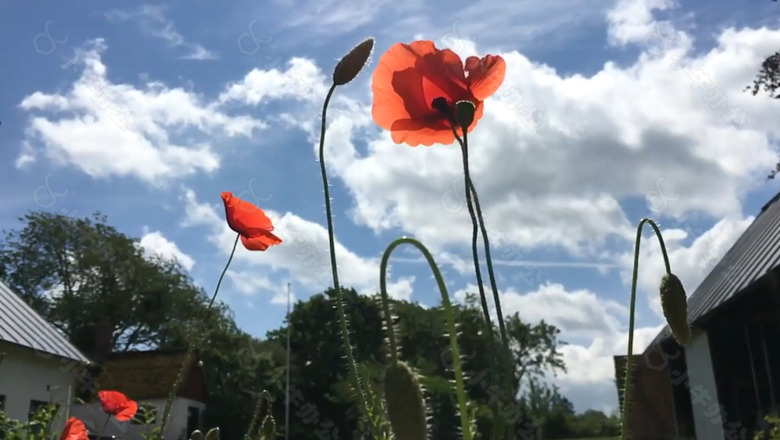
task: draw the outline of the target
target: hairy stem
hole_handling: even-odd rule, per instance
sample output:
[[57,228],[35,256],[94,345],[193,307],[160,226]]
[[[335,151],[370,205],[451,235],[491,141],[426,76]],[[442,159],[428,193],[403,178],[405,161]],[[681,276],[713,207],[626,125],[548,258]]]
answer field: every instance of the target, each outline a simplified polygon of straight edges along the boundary
[[[194,355],[195,345],[194,341],[190,340],[184,360],[167,399],[162,418],[160,429],[160,435],[163,436],[164,432],[170,413],[172,403],[190,366],[190,364]],[[220,287],[225,274],[228,269],[234,255],[241,234],[237,234],[228,260],[219,278],[214,292],[207,307],[206,312],[212,307]]]
[[646,222],[652,227],[659,242],[662,253],[667,274],[671,274],[669,259],[663,238],[659,228],[655,222],[648,218],[642,218],[638,225],[635,241],[635,247],[631,290],[628,341],[624,390],[623,401],[621,431],[621,440],[626,440],[628,433],[628,425],[630,409],[633,365],[633,346],[635,319],[636,289],[638,276],[639,256],[642,228]]
[[[477,248],[478,226],[477,220],[472,201],[469,182],[470,180],[467,165],[467,159],[464,159],[464,180],[465,194],[468,211],[472,221],[472,253],[478,289],[480,297],[481,305],[489,338],[493,339],[493,328],[483,284]],[[464,142],[458,135],[455,126],[457,125],[452,120],[452,130],[464,153],[464,158],[467,158],[467,153],[464,147]]]
[[[473,198],[473,202],[476,212],[484,244],[486,261],[497,314],[500,333],[504,349],[508,350],[508,340],[505,326],[503,313],[501,307],[500,300],[491,257],[489,240],[481,209],[477,192],[470,174],[468,163],[468,141],[467,132],[464,131],[462,147],[464,173],[467,186],[467,190],[470,189],[470,194]],[[473,214],[472,221],[476,223]],[[476,251],[476,244],[473,249]]]
[[404,243],[413,245],[422,252],[433,272],[441,294],[443,307],[445,312],[453,357],[453,368],[455,376],[456,392],[462,431],[464,440],[472,440],[468,416],[464,380],[457,337],[457,330],[448,292],[443,278],[438,267],[435,262],[433,257],[426,247],[416,239],[403,237],[394,241],[388,246],[383,255],[380,268],[380,286],[383,304],[389,303],[386,288],[386,271],[390,255],[395,248]]
[[324,142],[326,127],[326,117],[328,105],[337,85],[333,84],[328,92],[323,106],[321,120],[321,129],[319,147],[319,160],[321,171],[324,192],[329,243],[330,259],[337,305],[337,311],[339,318],[345,353],[347,358],[350,375],[350,380],[359,400],[363,414],[368,417],[368,406],[365,395],[362,388],[358,374],[357,367],[353,354],[349,336],[349,331],[343,301],[343,297],[338,277],[337,263],[335,252],[335,238],[332,217],[329,187],[324,157]]

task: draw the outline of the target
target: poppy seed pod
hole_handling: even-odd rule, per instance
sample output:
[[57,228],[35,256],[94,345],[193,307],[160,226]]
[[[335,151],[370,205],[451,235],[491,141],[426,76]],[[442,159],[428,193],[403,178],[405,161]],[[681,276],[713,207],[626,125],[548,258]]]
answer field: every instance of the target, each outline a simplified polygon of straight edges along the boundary
[[467,128],[471,125],[474,120],[475,112],[477,107],[471,101],[465,100],[460,100],[455,105],[455,115],[457,124],[466,131]]
[[336,66],[333,73],[333,80],[335,85],[343,85],[353,80],[359,73],[365,65],[372,52],[374,44],[374,39],[370,37],[365,40],[356,46],[346,55],[342,58]]
[[664,315],[675,339],[682,345],[688,344],[690,338],[690,329],[687,318],[687,303],[685,290],[679,278],[673,274],[666,274],[663,278],[660,287],[661,302]]
[[386,404],[391,426],[396,439],[411,440],[427,440],[426,407],[421,386],[415,374],[407,364],[401,361],[389,365],[386,370],[384,383]]

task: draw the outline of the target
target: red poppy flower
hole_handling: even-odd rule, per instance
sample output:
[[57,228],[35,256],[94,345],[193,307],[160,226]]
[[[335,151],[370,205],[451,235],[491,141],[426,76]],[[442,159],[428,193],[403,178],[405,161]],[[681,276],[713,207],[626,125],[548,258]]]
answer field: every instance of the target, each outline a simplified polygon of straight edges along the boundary
[[[474,120],[467,130],[471,132],[483,114],[483,101],[498,90],[504,79],[507,64],[501,56],[489,55],[482,58],[471,56],[463,63],[458,55],[449,49],[438,50],[432,41],[422,40],[408,44],[396,43],[380,58],[372,79],[373,105],[371,114],[378,125],[390,131],[394,142],[398,144],[405,143],[411,146],[425,145],[429,146],[436,143],[450,144],[455,141],[451,122],[454,117],[454,104],[461,100],[471,101],[475,106]],[[457,126],[457,133],[462,137],[462,130]]]
[[262,210],[251,203],[236,197],[230,192],[222,192],[221,196],[225,207],[227,223],[232,230],[240,234],[241,241],[245,248],[249,250],[253,250],[264,251],[271,246],[280,244],[283,240],[271,233],[274,229],[271,221]]
[[118,421],[126,421],[132,419],[136,414],[138,407],[137,402],[129,399],[123,394],[117,391],[106,391],[102,390],[98,393],[101,401],[101,405],[104,412],[115,416]]
[[88,440],[88,435],[87,430],[83,422],[75,417],[70,417],[66,422],[60,438],[60,440]]

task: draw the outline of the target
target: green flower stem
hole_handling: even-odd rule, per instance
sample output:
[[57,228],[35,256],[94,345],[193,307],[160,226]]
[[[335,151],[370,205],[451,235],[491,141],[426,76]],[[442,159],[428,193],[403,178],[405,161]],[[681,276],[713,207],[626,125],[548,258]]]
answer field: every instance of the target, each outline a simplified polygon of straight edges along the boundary
[[472,221],[473,230],[472,233],[472,253],[478,289],[480,297],[481,305],[489,338],[492,340],[493,336],[493,328],[483,284],[478,254],[477,245],[478,227],[477,220],[472,202],[469,182],[470,178],[468,173],[467,162],[467,153],[464,147],[464,142],[458,135],[456,129],[456,123],[453,119],[451,126],[454,134],[464,153],[464,176],[465,180],[464,185],[468,211]]
[[[184,360],[167,399],[162,418],[160,429],[160,435],[164,437],[164,430],[167,424],[173,400],[180,387],[193,359],[195,347],[195,343],[190,341]],[[228,260],[218,280],[215,290],[207,307],[206,311],[210,310],[216,298],[223,279],[228,269],[234,255],[241,234],[237,234]]]
[[[480,225],[485,245],[486,255],[489,259],[489,242],[480,209],[479,222],[475,213],[474,201],[478,203],[478,198],[470,174],[468,166],[468,158],[467,127],[462,127],[464,135],[462,139],[455,130],[456,123],[453,119],[452,124],[453,133],[462,150],[465,193],[468,210],[473,224],[472,243],[472,252],[482,307],[485,317],[488,336],[491,342],[488,349],[494,367],[502,367],[498,364],[499,358],[493,345],[493,329],[481,276],[477,247],[478,224]],[[508,350],[508,341],[505,334],[505,327],[492,266],[492,261],[488,259],[488,268],[491,281],[501,334],[502,343],[505,349]],[[504,430],[503,423],[499,420],[493,432],[493,439],[500,439]],[[502,378],[504,368],[499,368],[496,378],[496,383],[500,384],[505,378],[508,382],[509,377]],[[491,407],[494,417],[498,421],[499,410],[498,402],[494,402]],[[504,389],[512,384],[506,383],[498,389]],[[472,194],[475,198],[472,202]]]
[[[412,238],[402,237],[392,242],[384,252],[380,267],[380,284],[383,306],[387,306],[389,302],[386,287],[386,272],[390,255],[395,248],[404,243],[410,244],[419,249],[425,257],[434,275],[442,297],[442,302],[445,312],[453,357],[453,368],[455,376],[456,393],[459,409],[461,425],[464,440],[472,440],[467,408],[463,373],[461,363],[461,358],[457,338],[457,331],[448,292],[443,277],[430,252],[420,241]],[[392,334],[392,329],[388,332]]]
[[670,263],[664,241],[660,230],[655,222],[648,218],[642,218],[638,225],[635,242],[635,247],[631,290],[630,307],[628,342],[624,391],[622,413],[621,440],[626,440],[628,432],[628,426],[630,407],[632,379],[633,365],[633,344],[635,320],[636,288],[638,276],[639,256],[642,228],[646,222],[652,227],[659,242],[667,274],[671,273]]
[[244,436],[244,440],[251,440],[252,434],[257,426],[257,422],[260,416],[264,401],[266,404],[266,414],[271,414],[271,407],[273,402],[269,392],[265,389],[260,395],[257,400],[256,406],[253,415],[246,433]]
[[508,340],[496,281],[491,257],[489,240],[481,209],[477,192],[470,175],[468,164],[468,142],[467,131],[464,130],[462,147],[464,171],[466,183],[470,190],[467,194],[467,199],[469,194],[473,197],[473,202],[479,222],[485,250],[485,254],[491,288],[493,292],[495,306],[503,345],[505,350],[508,350]]
[[330,254],[330,258],[334,287],[337,299],[337,311],[339,318],[341,331],[344,344],[344,348],[350,371],[350,377],[354,390],[358,395],[359,401],[364,415],[368,417],[368,406],[365,395],[362,388],[358,374],[357,367],[353,354],[349,336],[349,330],[343,304],[343,298],[338,277],[337,264],[335,252],[335,240],[331,209],[329,187],[324,157],[324,142],[326,127],[326,114],[328,105],[337,85],[334,83],[329,90],[325,99],[322,111],[321,122],[321,128],[319,148],[319,160],[324,190]]

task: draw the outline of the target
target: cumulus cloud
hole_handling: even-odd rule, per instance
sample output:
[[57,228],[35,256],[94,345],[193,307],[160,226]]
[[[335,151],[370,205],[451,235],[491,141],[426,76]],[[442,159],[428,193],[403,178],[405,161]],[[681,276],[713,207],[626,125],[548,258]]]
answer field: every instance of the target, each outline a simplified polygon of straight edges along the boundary
[[[755,68],[771,48],[780,47],[780,32],[763,29],[726,30],[712,51],[693,54],[689,37],[651,57],[643,55],[633,64],[622,68],[610,63],[592,77],[574,75],[566,77],[515,52],[502,53],[508,66],[505,84],[486,104],[485,118],[471,137],[471,172],[480,195],[486,222],[506,236],[506,244],[529,249],[552,246],[580,255],[592,255],[611,239],[630,241],[634,231],[621,202],[644,197],[663,180],[666,191],[684,195],[677,203],[680,209],[720,218],[741,214],[741,194],[755,186],[776,161],[776,149],[766,134],[777,130],[769,115],[780,107],[780,102],[761,100],[740,92],[755,75]],[[354,118],[345,115],[327,135],[326,159],[332,174],[342,179],[354,198],[352,220],[377,232],[395,229],[406,231],[434,246],[458,245],[470,234],[470,224],[462,194],[461,160],[458,148],[442,146],[412,148],[393,144],[388,133],[370,130],[372,122],[366,119],[367,106],[355,105]]]
[[[108,70],[100,57],[107,48],[103,40],[98,39],[77,50],[75,57],[63,64],[64,68],[71,68],[81,74],[65,94],[50,94],[38,91],[26,96],[19,106],[24,110],[39,114],[30,117],[25,146],[16,164],[21,166],[34,160],[40,153],[57,163],[78,168],[88,175],[98,178],[113,176],[132,176],[155,185],[201,172],[212,173],[220,167],[220,158],[212,148],[211,141],[222,136],[232,137],[239,136],[250,137],[254,129],[265,127],[262,122],[248,116],[231,116],[218,109],[215,103],[204,102],[196,93],[179,88],[169,88],[159,83],[150,82],[140,89],[130,84],[115,84],[108,79]],[[185,143],[176,141],[177,134],[195,135],[198,141]]]
[[189,255],[180,250],[176,243],[167,239],[160,231],[150,231],[148,227],[144,227],[143,234],[140,240],[139,244],[147,253],[159,256],[163,258],[177,262],[189,272],[195,264],[195,260]]

